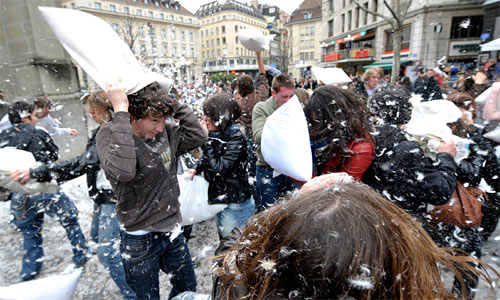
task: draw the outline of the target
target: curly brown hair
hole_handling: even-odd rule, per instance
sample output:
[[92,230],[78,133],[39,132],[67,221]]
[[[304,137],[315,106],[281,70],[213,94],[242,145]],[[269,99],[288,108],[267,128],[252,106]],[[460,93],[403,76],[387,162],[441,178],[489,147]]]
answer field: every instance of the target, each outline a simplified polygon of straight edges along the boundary
[[324,152],[323,159],[317,163],[321,164],[335,157],[341,157],[340,165],[342,165],[351,155],[348,145],[357,139],[361,139],[370,138],[370,133],[372,130],[369,120],[370,113],[364,103],[363,98],[353,92],[330,85],[326,85],[316,89],[307,103],[304,110],[309,123],[310,137],[313,142],[317,143],[329,139],[329,144]]
[[297,299],[342,299],[351,297],[355,299],[457,299],[454,295],[444,287],[439,266],[443,266],[452,271],[463,285],[463,270],[480,276],[492,284],[488,274],[484,269],[477,269],[467,263],[482,263],[468,256],[454,256],[452,250],[439,248],[416,220],[402,209],[384,198],[367,186],[357,183],[349,183],[308,193],[298,193],[291,199],[280,203],[260,213],[253,218],[239,239],[223,256],[222,265],[219,269],[219,298],[268,299],[284,298]]
[[173,115],[175,111],[174,110],[173,100],[170,96],[168,90],[161,88],[157,82],[154,82],[135,93],[128,96],[129,102],[129,112],[135,119],[143,119],[149,117],[160,117],[164,116],[169,117]]

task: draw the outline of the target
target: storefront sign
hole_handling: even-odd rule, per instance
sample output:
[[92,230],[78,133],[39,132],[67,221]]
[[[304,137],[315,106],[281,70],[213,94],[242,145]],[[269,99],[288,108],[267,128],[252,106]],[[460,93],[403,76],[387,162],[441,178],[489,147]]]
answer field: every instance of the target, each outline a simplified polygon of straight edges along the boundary
[[326,55],[325,54],[324,60],[325,62],[334,61],[340,60],[339,59],[339,55],[340,57],[339,53],[332,53],[334,52],[330,53]]
[[450,42],[449,55],[452,56],[470,55],[474,55],[479,54],[480,50],[480,45],[479,47],[480,41],[478,40],[476,41],[466,41],[454,42]]
[[362,58],[369,57],[369,50],[357,50],[359,51],[355,51],[355,58]]

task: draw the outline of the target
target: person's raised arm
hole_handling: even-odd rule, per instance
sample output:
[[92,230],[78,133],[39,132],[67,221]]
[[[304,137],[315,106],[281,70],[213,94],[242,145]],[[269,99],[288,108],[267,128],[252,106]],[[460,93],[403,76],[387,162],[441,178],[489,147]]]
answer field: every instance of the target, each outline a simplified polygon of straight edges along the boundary
[[135,177],[136,167],[136,153],[132,127],[130,121],[130,115],[128,111],[129,102],[124,88],[116,86],[107,85],[106,92],[115,112],[115,116],[113,121],[102,126],[97,135],[96,141],[97,145],[98,155],[101,161],[101,166],[106,173],[108,179],[123,182],[129,182]]
[[500,111],[497,111],[497,102],[500,95],[500,82],[498,82],[493,84],[489,95],[484,106],[483,111],[483,119],[491,121],[500,121]]
[[258,65],[259,73],[264,74],[265,74],[265,68],[264,63],[262,57],[262,53],[260,52],[256,52],[257,60]]

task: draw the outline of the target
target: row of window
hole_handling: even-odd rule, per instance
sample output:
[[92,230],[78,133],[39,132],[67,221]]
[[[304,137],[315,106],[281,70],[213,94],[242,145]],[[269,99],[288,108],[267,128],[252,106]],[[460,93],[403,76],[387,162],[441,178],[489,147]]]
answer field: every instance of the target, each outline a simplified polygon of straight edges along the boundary
[[[226,49],[211,49],[213,50],[202,51],[202,58],[208,58],[213,57],[211,58],[217,57],[226,56]],[[243,55],[247,56],[254,55],[254,52],[247,49],[243,47],[235,47],[235,55]]]
[[[234,66],[235,64],[240,65],[256,65],[257,63],[256,59],[247,59],[240,58],[236,59],[228,59],[230,60],[223,59],[208,61],[204,61],[203,63],[203,67],[225,66],[227,66],[228,61],[229,62],[229,66]],[[264,64],[266,65],[268,64],[268,60],[264,58]]]
[[[370,22],[376,22],[376,16],[368,13],[363,10],[359,7],[355,6],[354,8],[340,15],[340,23],[341,33],[365,26]],[[362,4],[363,8],[367,10],[371,10],[378,13],[378,7],[379,5],[378,0],[371,0]],[[332,36],[335,35],[334,28],[334,20],[329,20],[327,26],[328,36]],[[350,0],[346,4],[344,0],[342,8],[347,7],[351,5]],[[330,5],[333,5],[333,0],[330,0]],[[331,6],[333,11],[333,6]]]
[[[135,15],[140,16],[146,16],[151,18],[155,18],[155,13],[152,11],[148,11],[147,15],[144,14],[142,10],[142,9],[137,8],[139,9],[135,9]],[[173,15],[168,15],[168,20],[173,21],[185,22],[184,21],[184,17],[179,15],[176,19]],[[118,12],[117,6],[114,4],[110,4],[108,9],[112,12]],[[126,14],[131,14],[133,13],[131,9],[129,7],[125,6],[124,8],[123,6],[123,13]],[[99,10],[103,9],[102,5],[99,1],[94,3],[94,8],[98,10]],[[166,21],[166,17],[164,13],[157,13],[158,18]],[[191,18],[186,18],[186,22],[190,24],[193,24],[193,19]],[[74,3],[72,3],[72,7],[74,8]]]
[[[207,29],[206,28],[205,33],[202,29],[200,32],[201,32],[201,38],[208,37],[210,31],[211,36],[214,36],[214,28],[209,29],[211,30]],[[216,28],[215,26],[215,34],[218,35],[222,33],[223,35],[226,31],[226,27],[224,26],[220,26],[222,27],[217,26]],[[236,25],[235,27],[237,27]],[[236,30],[237,32],[237,29]]]
[[[206,44],[206,47],[210,47],[210,44],[213,47],[221,45],[221,40],[223,45],[227,44],[226,43],[226,37],[222,37],[222,39],[217,38],[217,40],[212,39],[211,42],[207,40],[205,45],[205,41],[202,41],[201,43],[201,47],[204,48]],[[236,38],[236,43],[237,41],[237,36]],[[216,44],[215,45],[215,40],[216,42]]]
[[309,52],[301,52],[300,55],[300,60],[305,61],[309,60],[313,60],[316,58],[314,58],[315,56],[313,51]]
[[[188,57],[195,57],[195,48],[191,46],[189,53],[186,52],[186,47],[181,47],[179,53],[177,46],[173,46],[171,55],[175,57],[181,56]],[[139,46],[139,50],[141,54],[141,55],[145,55],[147,53],[148,49],[146,45],[147,44],[142,44]],[[168,46],[166,45],[161,45],[162,53],[165,57],[168,56]],[[159,54],[157,49],[155,48],[157,47],[152,47],[154,48],[150,49],[150,53],[155,54]]]
[[256,21],[251,19],[247,18],[237,15],[221,15],[223,16],[214,17],[214,18],[201,21],[201,25],[206,25],[220,21],[225,20],[237,20],[245,22],[261,27],[265,27],[266,25],[265,23]]
[[[145,37],[145,26],[137,26],[137,32],[139,37]],[[133,36],[132,29],[132,25],[125,25],[124,27],[126,36]],[[167,33],[167,29],[160,29],[160,36],[162,40],[167,40],[168,35]],[[177,39],[177,31],[174,29],[169,29],[170,37],[173,41]],[[116,23],[112,23],[113,28],[119,35],[123,33],[120,30],[120,26]],[[188,32],[188,42],[194,42],[194,32]],[[148,34],[151,36],[156,37],[156,30],[152,25]],[[186,41],[186,36],[185,31],[180,31],[180,41]]]

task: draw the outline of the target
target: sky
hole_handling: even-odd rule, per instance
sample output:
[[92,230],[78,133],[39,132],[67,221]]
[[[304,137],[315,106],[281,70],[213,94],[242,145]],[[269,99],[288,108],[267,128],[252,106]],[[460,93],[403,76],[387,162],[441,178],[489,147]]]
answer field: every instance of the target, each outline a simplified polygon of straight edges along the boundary
[[[265,4],[276,5],[287,13],[290,14],[298,7],[303,0],[259,0],[259,4]],[[180,4],[186,8],[194,14],[200,6],[207,3],[214,1],[215,0],[179,0]],[[248,4],[251,0],[239,0],[240,2],[244,2]],[[218,0],[220,4],[223,0]]]

